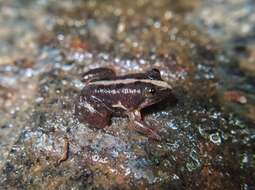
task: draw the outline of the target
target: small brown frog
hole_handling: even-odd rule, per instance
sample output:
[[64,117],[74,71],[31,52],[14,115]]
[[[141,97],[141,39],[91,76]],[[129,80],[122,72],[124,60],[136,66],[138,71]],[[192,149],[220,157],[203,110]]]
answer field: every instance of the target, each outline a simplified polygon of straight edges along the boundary
[[149,127],[147,123],[143,121],[141,114],[141,110],[149,106],[156,104],[172,94],[172,90],[171,86],[162,80],[160,73],[157,69],[153,69],[145,73],[138,73],[121,76],[116,76],[114,71],[108,68],[98,68],[89,71],[82,76],[82,80],[86,85],[82,90],[75,108],[75,112],[80,122],[88,123],[90,127],[103,128],[108,126],[112,115],[127,115],[130,120],[130,127],[139,132],[147,135],[151,138],[160,140],[160,136],[153,130]]

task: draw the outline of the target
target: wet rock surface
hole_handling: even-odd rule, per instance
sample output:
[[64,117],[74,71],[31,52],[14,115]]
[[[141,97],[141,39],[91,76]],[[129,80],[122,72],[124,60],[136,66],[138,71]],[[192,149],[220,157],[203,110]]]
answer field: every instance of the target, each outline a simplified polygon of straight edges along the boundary
[[[4,26],[7,22],[11,26],[0,29],[1,46],[5,47],[7,51],[0,51],[0,112],[1,116],[0,125],[1,166],[0,185],[1,189],[148,189],[251,189],[255,187],[254,159],[255,135],[254,122],[254,80],[251,73],[247,76],[245,71],[240,72],[238,65],[241,59],[233,57],[234,48],[224,49],[206,34],[197,29],[187,17],[200,11],[201,5],[198,1],[155,1],[74,1],[27,1],[0,1],[1,14],[0,21]],[[122,117],[113,117],[110,128],[99,130],[88,128],[86,124],[80,123],[74,115],[74,105],[83,85],[80,80],[83,72],[101,66],[114,68],[118,74],[124,74],[144,71],[157,67],[161,72],[163,79],[173,86],[173,92],[177,99],[175,102],[172,98],[143,111],[145,119],[159,122],[158,131],[162,137],[162,141],[155,141],[127,128],[129,119]],[[58,160],[63,156],[66,137],[69,142],[68,159],[58,164]],[[24,39],[28,40],[24,47],[18,48]],[[22,31],[16,33],[16,28]],[[8,38],[14,39],[11,43]]]

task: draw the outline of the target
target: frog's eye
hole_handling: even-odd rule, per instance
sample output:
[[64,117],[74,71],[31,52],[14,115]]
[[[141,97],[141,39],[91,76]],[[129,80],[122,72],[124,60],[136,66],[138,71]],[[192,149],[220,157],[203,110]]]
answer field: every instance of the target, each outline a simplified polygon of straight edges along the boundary
[[156,93],[156,89],[152,87],[148,88],[146,88],[145,91],[145,95],[146,97],[150,97]]
[[156,91],[155,88],[149,88],[149,93],[151,94],[155,94]]

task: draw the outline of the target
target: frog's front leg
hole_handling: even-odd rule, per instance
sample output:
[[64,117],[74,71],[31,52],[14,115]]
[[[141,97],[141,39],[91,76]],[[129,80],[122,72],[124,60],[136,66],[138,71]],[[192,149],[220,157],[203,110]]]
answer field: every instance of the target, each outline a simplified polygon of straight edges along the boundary
[[106,80],[113,79],[116,75],[115,71],[111,69],[107,68],[95,68],[97,69],[93,69],[87,72],[82,75],[82,82],[86,83],[87,85],[90,82],[101,80]]
[[77,104],[75,108],[75,112],[78,117],[79,121],[84,123],[88,123],[90,127],[100,128],[104,128],[109,125],[110,119],[112,113],[111,112],[104,104],[100,104],[100,102],[98,102],[98,100],[92,97],[88,97],[80,96],[79,102]]
[[146,135],[150,138],[156,139],[157,140],[161,140],[161,137],[145,123],[142,119],[141,114],[139,110],[134,110],[128,114],[130,121],[129,128],[136,131]]

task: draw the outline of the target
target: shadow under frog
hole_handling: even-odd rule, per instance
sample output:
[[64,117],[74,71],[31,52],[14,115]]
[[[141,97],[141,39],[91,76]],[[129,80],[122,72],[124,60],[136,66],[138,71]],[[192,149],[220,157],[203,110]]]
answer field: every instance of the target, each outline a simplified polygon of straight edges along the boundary
[[81,123],[88,123],[90,127],[100,128],[104,128],[108,126],[113,115],[128,115],[130,122],[129,127],[141,133],[146,135],[150,138],[160,140],[160,136],[150,127],[148,123],[144,122],[140,111],[144,109],[163,101],[168,97],[173,97],[171,86],[162,80],[160,73],[157,69],[153,69],[145,73],[137,73],[121,76],[116,76],[116,73],[112,70],[108,68],[97,68],[87,72],[82,76],[82,80],[85,84],[85,86],[82,90],[76,105],[75,108],[75,113]]

